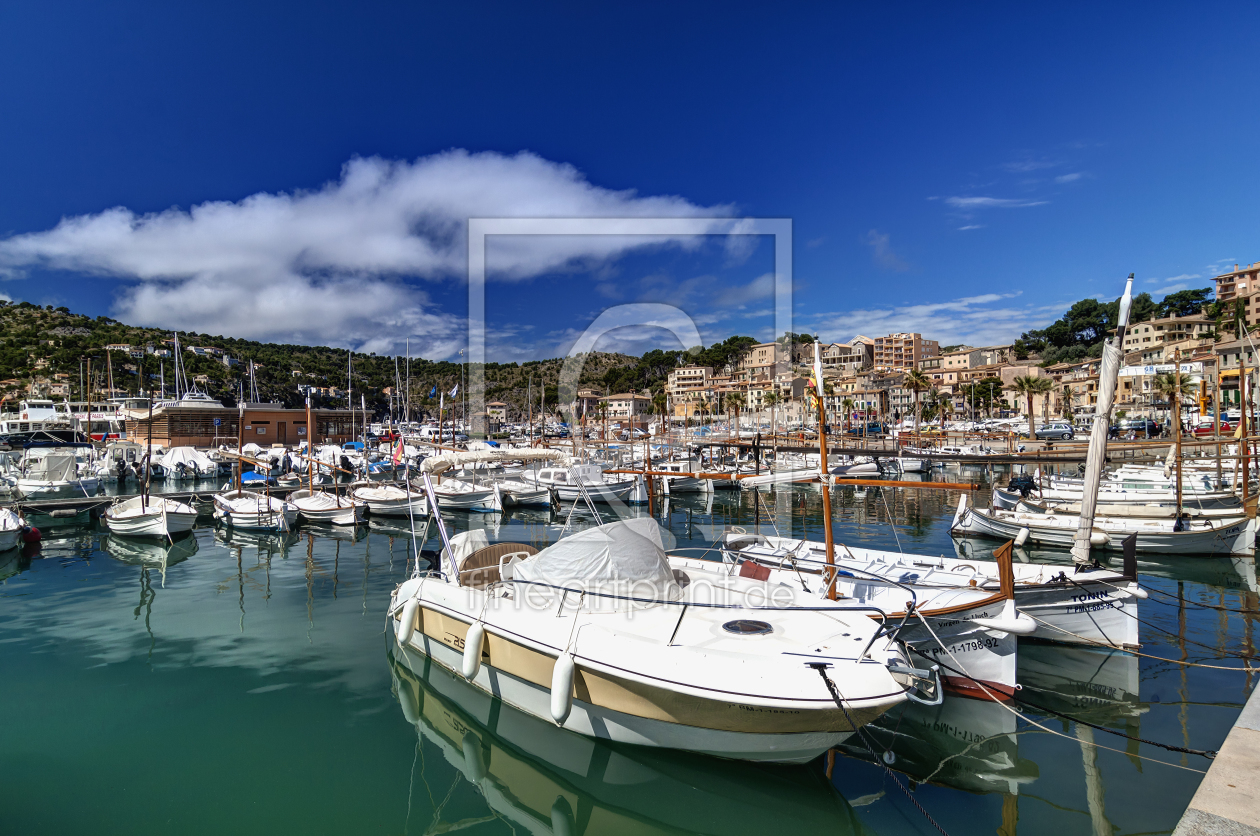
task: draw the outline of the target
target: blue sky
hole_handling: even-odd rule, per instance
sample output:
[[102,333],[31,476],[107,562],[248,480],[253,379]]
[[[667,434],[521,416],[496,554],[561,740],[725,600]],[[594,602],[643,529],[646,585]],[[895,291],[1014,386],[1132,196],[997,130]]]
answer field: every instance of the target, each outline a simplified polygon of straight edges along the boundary
[[[994,343],[1050,321],[1078,297],[1117,296],[1129,271],[1152,294],[1208,285],[1215,271],[1260,258],[1256,202],[1258,65],[1253,52],[1260,8],[1250,4],[1058,4],[1047,6],[904,4],[570,4],[105,4],[9,3],[0,9],[0,295],[144,324],[392,352],[407,338],[426,357],[447,356],[461,345],[465,307],[463,221],[469,216],[750,216],[792,218],[796,327],[833,339],[917,329],[944,342]],[[703,242],[503,245],[488,295],[491,360],[555,356],[608,305],[642,300],[675,304],[695,320],[707,341],[739,332],[769,338],[772,249],[765,240],[743,248]],[[637,351],[672,340],[648,327],[613,334],[602,346]]]

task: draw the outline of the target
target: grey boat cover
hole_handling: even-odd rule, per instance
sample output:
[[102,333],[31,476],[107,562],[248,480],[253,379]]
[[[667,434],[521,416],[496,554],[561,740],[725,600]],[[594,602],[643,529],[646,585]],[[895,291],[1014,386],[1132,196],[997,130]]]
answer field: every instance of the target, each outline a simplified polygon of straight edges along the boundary
[[[682,591],[668,562],[658,524],[650,517],[614,521],[565,538],[512,566],[512,579],[583,591],[643,599],[676,601],[682,597]],[[585,604],[588,609],[624,609],[627,603],[640,608],[645,602],[627,602],[601,596],[594,596]]]

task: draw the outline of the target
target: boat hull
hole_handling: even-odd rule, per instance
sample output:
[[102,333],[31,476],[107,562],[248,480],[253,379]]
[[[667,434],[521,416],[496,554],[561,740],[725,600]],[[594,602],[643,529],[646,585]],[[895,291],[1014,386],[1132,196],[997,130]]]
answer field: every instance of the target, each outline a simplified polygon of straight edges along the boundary
[[[584,736],[644,746],[691,751],[730,759],[792,763],[806,763],[852,736],[851,728],[833,731],[755,731],[755,727],[774,728],[776,715],[723,700],[709,700],[707,705],[670,706],[688,714],[750,715],[735,718],[748,728],[706,728],[632,713],[634,704],[643,702],[626,687],[624,691],[625,711],[575,698],[564,728]],[[504,669],[483,663],[469,684],[515,708],[551,724],[551,689]],[[405,647],[459,676],[463,665],[462,643],[468,626],[448,618],[441,622],[448,631],[454,623],[456,632],[437,637],[429,634],[427,624],[434,620],[429,611],[422,608],[421,620],[426,629],[413,632]],[[854,722],[862,726],[888,710],[882,706],[857,706],[847,709]],[[613,677],[589,671],[579,664],[579,682],[585,677],[625,688]],[[422,674],[412,653],[402,655],[402,659],[414,673]],[[518,645],[517,652],[535,653]],[[554,660],[545,660],[549,671]],[[837,725],[848,725],[840,717]]]
[[158,512],[115,518],[106,513],[104,517],[107,528],[113,534],[127,536],[169,537],[191,531],[197,520],[197,513],[165,512]]
[[[1253,555],[1255,548],[1255,529],[1252,521],[1246,520],[1217,528],[1176,532],[1144,532],[1110,531],[1096,525],[1095,532],[1107,536],[1095,538],[1106,542],[1092,542],[1094,548],[1120,552],[1124,539],[1131,533],[1137,533],[1137,551],[1142,553],[1186,555]],[[1068,549],[1074,544],[1075,528],[1031,525],[1027,520],[1010,520],[980,512],[975,509],[969,509],[956,519],[951,530],[955,534],[990,537],[1000,539],[1015,539],[1024,528],[1029,532],[1027,541],[1035,544]]]

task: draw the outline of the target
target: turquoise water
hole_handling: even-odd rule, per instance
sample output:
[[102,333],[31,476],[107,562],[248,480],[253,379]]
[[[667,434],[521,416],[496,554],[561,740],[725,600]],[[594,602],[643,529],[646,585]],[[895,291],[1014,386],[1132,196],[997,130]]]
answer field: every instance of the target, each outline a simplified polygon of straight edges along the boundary
[[[410,539],[397,523],[346,530],[307,528],[285,536],[230,533],[207,524],[171,548],[116,539],[90,521],[67,524],[36,518],[45,538],[38,552],[0,554],[0,709],[0,832],[13,833],[644,833],[864,832],[890,834],[935,832],[856,741],[837,757],[829,780],[824,759],[805,767],[758,766],[587,741],[492,702],[420,658],[403,658],[387,639],[384,614],[391,589],[409,574]],[[1200,779],[1207,762],[1081,726],[1047,711],[952,698],[936,709],[909,706],[886,716],[871,732],[872,744],[922,806],[950,833],[1171,832]],[[1252,684],[1245,673],[1182,667],[1157,658],[1023,643],[1020,660],[1021,695],[1031,703],[1131,735],[1194,748],[1215,749],[1226,735]],[[1251,561],[1171,559],[1141,564],[1143,582],[1165,593],[1142,603],[1144,654],[1239,667],[1192,642],[1250,652],[1254,626],[1250,616],[1177,604],[1182,599],[1232,608],[1259,609]],[[934,555],[954,551],[947,530],[956,493],[885,488],[835,494],[837,539]],[[690,498],[653,509],[680,545],[704,546],[726,525],[776,524],[821,537],[820,493],[799,487],[767,494],[758,508],[749,493]],[[557,533],[559,520],[536,512],[506,516],[453,514],[452,528],[484,527],[493,539],[543,543]]]

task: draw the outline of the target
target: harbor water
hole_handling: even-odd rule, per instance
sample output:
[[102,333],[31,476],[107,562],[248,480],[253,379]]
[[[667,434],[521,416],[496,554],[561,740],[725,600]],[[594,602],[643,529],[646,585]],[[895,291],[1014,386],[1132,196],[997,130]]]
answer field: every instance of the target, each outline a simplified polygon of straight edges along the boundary
[[[373,522],[355,529],[307,526],[280,536],[217,529],[209,518],[174,545],[116,538],[87,516],[71,519],[33,518],[43,543],[0,554],[0,708],[0,832],[20,834],[533,833],[540,834],[693,833],[936,833],[911,798],[951,834],[1171,833],[1210,762],[1199,755],[1168,751],[1135,738],[1208,751],[1219,747],[1256,681],[1237,657],[1253,653],[1257,586],[1252,559],[1139,558],[1140,581],[1153,591],[1140,607],[1142,655],[1024,641],[1019,647],[1019,701],[999,704],[951,696],[939,707],[904,704],[869,729],[869,748],[853,737],[829,769],[826,757],[805,766],[756,765],[587,740],[484,697],[437,666],[402,662],[385,624],[388,595],[414,568],[407,521]],[[963,552],[988,559],[996,541],[954,542],[948,531],[958,493],[931,489],[868,487],[832,492],[837,542],[935,556]],[[822,539],[821,493],[813,486],[675,497],[651,508],[678,547],[706,548],[728,525]],[[490,539],[543,544],[558,538],[568,510],[444,516],[451,529],[485,528]],[[1070,564],[1066,553],[1030,551],[1019,557]],[[985,481],[989,473],[953,470],[946,478]],[[570,525],[594,525],[590,511],[574,512]]]

